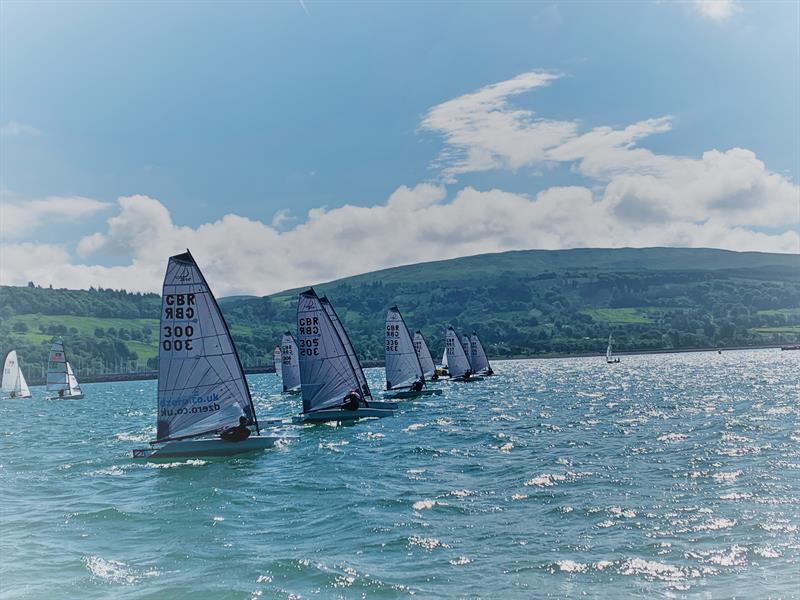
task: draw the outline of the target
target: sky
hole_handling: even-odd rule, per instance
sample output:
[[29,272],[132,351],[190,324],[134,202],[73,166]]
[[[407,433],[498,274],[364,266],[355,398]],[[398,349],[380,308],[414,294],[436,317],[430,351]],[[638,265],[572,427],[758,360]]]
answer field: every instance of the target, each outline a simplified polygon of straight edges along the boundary
[[379,3],[289,2],[4,2],[0,3],[0,284],[160,290],[167,257],[189,247],[218,295],[263,294],[392,266],[497,251],[536,248],[683,246],[800,253],[800,2],[743,1]]

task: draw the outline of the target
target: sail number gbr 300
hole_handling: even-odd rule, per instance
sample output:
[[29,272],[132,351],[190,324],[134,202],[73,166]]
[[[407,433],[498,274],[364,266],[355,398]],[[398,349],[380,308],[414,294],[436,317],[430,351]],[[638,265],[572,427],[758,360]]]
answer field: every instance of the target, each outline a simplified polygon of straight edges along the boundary
[[[164,320],[192,320],[195,316],[195,307],[196,303],[195,294],[189,293],[187,294],[169,294],[164,297]],[[162,348],[166,351],[172,351],[193,350],[193,343],[194,327],[190,324],[185,325],[163,325],[162,330]]]
[[[319,325],[319,318],[315,316],[302,318],[298,319],[298,332],[300,337],[299,342],[299,352],[300,356],[314,356],[319,355],[319,336],[320,332]],[[303,336],[315,336],[310,338]]]

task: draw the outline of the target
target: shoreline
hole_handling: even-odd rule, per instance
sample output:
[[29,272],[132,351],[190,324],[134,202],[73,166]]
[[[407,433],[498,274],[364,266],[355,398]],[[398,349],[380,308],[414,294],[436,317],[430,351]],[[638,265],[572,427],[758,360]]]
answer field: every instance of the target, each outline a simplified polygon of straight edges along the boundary
[[[614,357],[645,355],[715,352],[722,349],[722,352],[748,350],[773,349],[780,350],[784,344],[769,344],[765,345],[743,346],[706,347],[663,349],[648,349],[621,351],[615,352]],[[129,373],[115,373],[80,376],[80,383],[91,383],[152,380],[158,378],[158,370]],[[558,353],[522,356],[492,357],[492,361],[546,359],[585,358],[604,358],[604,352],[592,352],[574,353]],[[244,367],[244,375],[270,373],[275,373],[275,368],[272,366]],[[362,361],[362,367],[367,368],[384,367],[384,361]],[[44,384],[43,380],[36,379],[28,382],[30,386],[39,386]]]

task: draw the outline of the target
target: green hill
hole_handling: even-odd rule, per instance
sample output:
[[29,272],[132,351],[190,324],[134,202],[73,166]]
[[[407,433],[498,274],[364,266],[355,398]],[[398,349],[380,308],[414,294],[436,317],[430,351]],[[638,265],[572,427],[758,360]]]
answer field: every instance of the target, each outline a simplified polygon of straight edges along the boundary
[[[800,338],[800,256],[705,249],[653,248],[645,249],[583,249],[552,251],[536,250],[490,254],[398,267],[347,278],[315,286],[331,298],[363,360],[382,360],[382,327],[386,308],[397,303],[411,328],[425,332],[434,353],[440,353],[443,330],[448,323],[463,331],[478,330],[491,356],[527,356],[559,353],[603,351],[608,333],[613,332],[618,350],[676,348],[797,342]],[[51,337],[62,334],[73,361],[83,372],[155,366],[160,298],[154,294],[134,294],[110,290],[66,290],[2,287],[0,291],[0,349],[17,348],[22,364],[41,372]],[[245,365],[269,364],[273,347],[282,331],[295,328],[296,289],[264,297],[230,297],[220,301]]]

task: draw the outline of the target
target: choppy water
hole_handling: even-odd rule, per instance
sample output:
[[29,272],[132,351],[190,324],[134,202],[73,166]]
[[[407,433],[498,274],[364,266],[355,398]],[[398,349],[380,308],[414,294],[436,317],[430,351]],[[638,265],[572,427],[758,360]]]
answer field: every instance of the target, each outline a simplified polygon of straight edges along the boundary
[[[0,406],[0,594],[4,598],[233,598],[574,597],[800,597],[800,352],[760,351],[629,357],[609,368],[601,358],[498,362],[494,379],[468,384],[442,384],[444,397],[405,405],[396,417],[341,427],[319,426],[293,429],[300,439],[276,450],[234,459],[192,460],[157,465],[131,461],[129,452],[153,436],[155,381],[85,385],[85,401],[43,401],[40,387],[34,401],[7,401]],[[299,398],[281,398],[274,374],[250,377],[260,417],[297,413]],[[378,390],[383,370],[371,369],[367,375]]]

